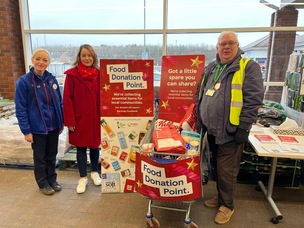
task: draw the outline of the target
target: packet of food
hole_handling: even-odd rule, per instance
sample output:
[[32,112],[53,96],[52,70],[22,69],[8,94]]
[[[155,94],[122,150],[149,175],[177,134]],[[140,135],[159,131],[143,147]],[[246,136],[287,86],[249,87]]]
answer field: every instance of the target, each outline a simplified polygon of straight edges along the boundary
[[181,135],[185,142],[185,146],[187,151],[187,154],[191,155],[199,153],[200,138],[200,134],[196,132],[192,131],[181,130]]
[[185,154],[186,150],[184,141],[180,134],[176,130],[174,127],[170,126],[166,126],[166,127],[160,129],[154,130],[152,139],[155,147],[155,150],[159,152],[163,152],[175,154]]

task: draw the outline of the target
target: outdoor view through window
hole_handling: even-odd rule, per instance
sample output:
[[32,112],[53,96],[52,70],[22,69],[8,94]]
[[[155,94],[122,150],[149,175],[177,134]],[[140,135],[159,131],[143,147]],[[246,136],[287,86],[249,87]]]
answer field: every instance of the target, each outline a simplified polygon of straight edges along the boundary
[[[262,68],[267,60],[268,43],[258,52],[250,52],[250,46],[259,40],[268,40],[270,31],[273,31],[271,25],[272,14],[285,5],[279,0],[270,1],[250,0],[233,0],[229,1],[223,0],[126,0],[89,0],[85,1],[73,0],[22,0],[20,5],[22,13],[24,38],[32,47],[26,47],[26,53],[39,47],[45,48],[51,52],[52,60],[49,70],[59,77],[64,77],[63,73],[65,69],[69,69],[80,44],[87,43],[93,45],[99,58],[128,59],[154,59],[155,80],[160,80],[161,64],[161,55],[200,54],[205,54],[207,64],[215,57],[217,37],[222,30],[233,30],[237,32],[241,48],[247,50],[249,57],[259,62]],[[304,3],[297,3],[298,19],[296,30],[297,36],[304,36]],[[27,66],[30,62],[27,56]],[[287,27],[286,31],[293,29]],[[28,14],[29,20],[25,19]]]

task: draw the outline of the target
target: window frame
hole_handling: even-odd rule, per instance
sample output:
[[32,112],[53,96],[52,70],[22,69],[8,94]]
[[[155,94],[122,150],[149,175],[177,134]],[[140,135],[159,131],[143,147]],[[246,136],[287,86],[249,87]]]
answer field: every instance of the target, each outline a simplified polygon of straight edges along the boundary
[[113,35],[122,34],[138,34],[142,35],[149,34],[157,34],[162,35],[162,55],[166,55],[167,51],[167,35],[172,34],[201,34],[216,33],[220,33],[225,30],[229,30],[234,31],[237,33],[264,32],[282,32],[280,31],[288,32],[292,31],[299,32],[304,32],[304,26],[299,26],[279,27],[275,26],[271,27],[242,27],[208,28],[181,29],[168,29],[167,19],[168,17],[168,0],[163,0],[163,29],[144,29],[122,30],[124,29],[114,30],[98,30],[92,29],[88,30],[80,29],[74,30],[76,29],[31,29],[30,26],[29,13],[28,0],[19,0],[22,36],[24,49],[25,63],[25,70],[28,71],[28,67],[30,62],[32,51],[32,45],[31,34],[115,34]]

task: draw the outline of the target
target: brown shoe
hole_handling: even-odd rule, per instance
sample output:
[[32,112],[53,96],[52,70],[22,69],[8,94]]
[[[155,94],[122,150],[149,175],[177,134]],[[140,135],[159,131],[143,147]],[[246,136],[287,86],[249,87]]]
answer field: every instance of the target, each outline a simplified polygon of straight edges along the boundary
[[219,197],[215,196],[214,197],[205,201],[204,204],[206,207],[210,207],[212,208],[217,207],[219,206],[218,202],[218,198]]
[[219,224],[223,224],[227,223],[230,219],[232,215],[234,212],[234,210],[230,210],[230,209],[224,206],[221,206],[219,209],[217,214],[215,218],[215,223]]

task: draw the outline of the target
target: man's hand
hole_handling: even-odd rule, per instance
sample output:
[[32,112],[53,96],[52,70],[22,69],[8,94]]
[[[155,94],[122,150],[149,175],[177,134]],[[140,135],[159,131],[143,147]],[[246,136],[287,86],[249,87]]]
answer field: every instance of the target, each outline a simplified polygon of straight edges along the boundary
[[248,137],[250,132],[249,130],[241,129],[243,128],[238,128],[235,135],[235,141],[241,144],[244,143],[246,143],[248,141]]

